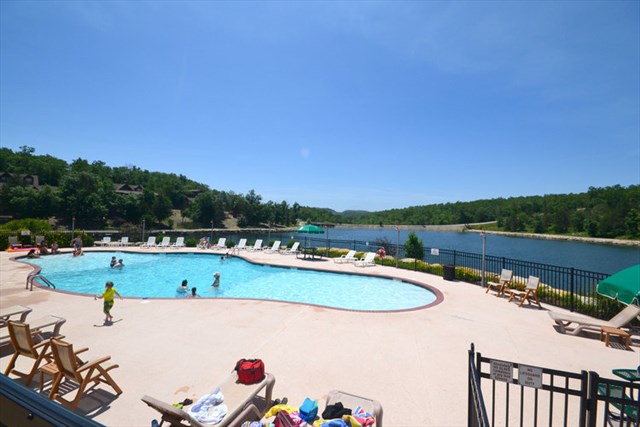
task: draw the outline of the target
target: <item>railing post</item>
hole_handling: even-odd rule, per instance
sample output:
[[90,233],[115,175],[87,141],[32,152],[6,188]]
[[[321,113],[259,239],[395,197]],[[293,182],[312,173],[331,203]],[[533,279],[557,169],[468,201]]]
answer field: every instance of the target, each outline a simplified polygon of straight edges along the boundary
[[468,409],[468,418],[467,425],[472,426],[476,424],[472,421],[474,417],[474,404],[475,404],[473,392],[473,383],[474,379],[473,377],[474,373],[472,368],[475,354],[474,344],[472,341],[470,348],[468,352]]
[[596,426],[597,406],[597,398],[598,374],[594,372],[587,373],[587,371],[583,370],[581,371],[582,381],[580,401],[580,409],[579,426]]
[[456,258],[457,254],[456,250],[453,250],[453,265],[455,269],[456,263]]
[[575,271],[574,267],[571,267],[570,270],[570,311],[575,311],[575,286],[574,279]]

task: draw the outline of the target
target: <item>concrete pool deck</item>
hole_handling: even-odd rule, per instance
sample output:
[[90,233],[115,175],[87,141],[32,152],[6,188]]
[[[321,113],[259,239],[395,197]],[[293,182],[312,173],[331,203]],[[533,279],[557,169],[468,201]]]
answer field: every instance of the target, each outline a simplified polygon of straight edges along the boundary
[[[427,309],[387,313],[363,313],[281,302],[206,299],[116,300],[112,313],[117,321],[110,326],[103,326],[102,302],[93,298],[34,287],[33,291],[25,290],[25,280],[33,267],[11,260],[17,253],[0,252],[0,306],[27,305],[33,309],[27,321],[51,314],[67,318],[60,332],[77,348],[88,347],[87,358],[109,355],[120,367],[112,371],[112,376],[125,392],[116,397],[108,386],[99,386],[80,403],[79,412],[86,413],[100,423],[111,426],[147,426],[161,415],[145,405],[140,399],[145,393],[171,404],[188,397],[194,400],[208,392],[231,371],[239,358],[261,358],[276,380],[273,397],[287,396],[292,405],[300,405],[305,397],[322,400],[331,389],[339,389],[378,400],[384,406],[384,426],[466,426],[468,350],[472,341],[482,356],[568,371],[591,370],[612,379],[611,369],[634,368],[640,363],[640,344],[634,339],[630,351],[607,347],[594,335],[575,337],[558,333],[546,311],[566,311],[552,306],[521,308],[505,299],[486,294],[484,289],[467,283],[445,281],[439,276],[381,266],[362,268],[326,261],[308,261],[285,255],[243,251],[242,256],[259,263],[388,276],[424,283],[439,290],[444,296],[443,302]],[[10,358],[10,345],[1,348],[0,369],[4,372]],[[31,366],[31,359],[19,358],[17,367],[23,370]],[[146,252],[167,250],[128,248],[127,251]],[[175,252],[213,252],[187,248]],[[90,248],[84,253],[91,257],[91,251],[113,249]],[[96,282],[96,293],[101,293],[104,284]],[[30,387],[38,389],[37,379]]]

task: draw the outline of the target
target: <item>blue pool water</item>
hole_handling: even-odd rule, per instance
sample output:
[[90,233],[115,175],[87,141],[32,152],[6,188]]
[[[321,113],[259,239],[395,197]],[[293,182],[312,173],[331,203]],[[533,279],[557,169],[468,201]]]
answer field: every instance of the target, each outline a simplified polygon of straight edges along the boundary
[[[374,277],[267,266],[251,263],[239,258],[230,258],[221,263],[219,255],[203,254],[142,254],[118,252],[87,252],[81,257],[72,257],[71,253],[28,260],[28,262],[42,267],[41,273],[60,290],[84,294],[101,294],[106,281],[114,282],[115,287],[122,296],[148,298],[185,298],[176,292],[183,279],[187,279],[189,288],[196,287],[199,296],[209,298],[246,298],[295,302],[338,308],[367,311],[401,310],[419,307],[433,303],[437,296],[429,290],[403,281]],[[125,268],[113,269],[108,266],[113,255],[124,260]],[[220,285],[217,289],[211,286],[214,272],[220,272]]]

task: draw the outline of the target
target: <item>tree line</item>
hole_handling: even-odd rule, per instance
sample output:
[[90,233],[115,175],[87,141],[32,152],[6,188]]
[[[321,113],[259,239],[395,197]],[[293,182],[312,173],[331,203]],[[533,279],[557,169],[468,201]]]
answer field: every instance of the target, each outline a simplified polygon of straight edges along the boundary
[[[48,155],[36,155],[33,147],[22,146],[16,153],[7,148],[0,148],[0,172],[12,174],[0,187],[0,215],[16,218],[57,218],[66,224],[73,218],[85,228],[95,227],[137,225],[144,220],[150,226],[171,226],[172,210],[180,210],[194,228],[223,227],[226,218],[235,218],[239,227],[291,226],[302,220],[315,223],[432,225],[465,224],[495,221],[495,228],[503,231],[581,235],[595,237],[636,239],[640,237],[640,185],[624,187],[619,185],[601,188],[591,187],[586,193],[503,198],[408,207],[374,212],[360,211],[337,212],[326,208],[301,206],[297,203],[265,201],[253,189],[246,194],[215,190],[181,175],[147,171],[134,166],[111,167],[100,161],[90,162],[79,158],[70,163]],[[120,194],[115,191],[115,184],[142,185],[142,193]],[[38,175],[39,188],[28,185],[19,179],[20,174]]]
[[[0,173],[5,173],[5,179],[0,188],[0,215],[9,216],[16,219],[56,217],[61,223],[68,224],[73,220],[84,228],[137,226],[144,220],[149,227],[171,226],[172,210],[178,210],[191,220],[190,226],[194,228],[211,227],[221,228],[228,215],[232,216],[240,227],[255,227],[276,224],[288,226],[294,224],[299,214],[299,205],[271,201],[263,202],[262,197],[252,189],[246,195],[210,189],[207,185],[193,181],[182,175],[147,171],[134,166],[111,167],[100,161],[89,162],[79,158],[70,163],[48,155],[36,155],[33,147],[22,146],[16,153],[7,148],[0,148]],[[123,194],[116,192],[116,184],[128,184],[142,187],[142,191]],[[34,175],[38,177],[38,188],[23,181],[23,175]]]
[[640,185],[633,185],[626,187],[617,185],[603,188],[590,187],[586,193],[503,198],[409,207],[402,209],[394,209],[375,212],[347,212],[340,214],[327,210],[301,208],[303,215],[317,221],[353,224],[370,224],[437,225],[478,223],[495,221],[494,229],[504,231],[536,233],[541,234],[568,234],[595,237],[636,239],[640,237]]

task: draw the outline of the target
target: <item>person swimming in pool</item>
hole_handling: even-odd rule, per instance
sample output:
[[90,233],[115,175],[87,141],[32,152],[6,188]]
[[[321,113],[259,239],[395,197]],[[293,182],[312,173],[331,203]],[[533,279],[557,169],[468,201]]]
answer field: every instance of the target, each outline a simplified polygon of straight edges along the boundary
[[186,294],[188,291],[188,283],[187,279],[184,279],[182,282],[181,286],[179,286],[176,290],[177,293],[180,294]]
[[192,287],[191,292],[191,294],[187,296],[191,298],[201,297],[200,296],[198,293],[197,295],[197,289],[196,287]]
[[115,256],[112,256],[112,258],[110,262],[110,267],[112,268],[116,266],[117,262],[117,260]]
[[114,266],[113,264],[113,268],[120,268],[124,267],[123,260],[124,259],[119,259],[117,263]]
[[216,272],[212,275],[214,276],[214,281],[211,286],[218,288],[220,284],[220,273]]

